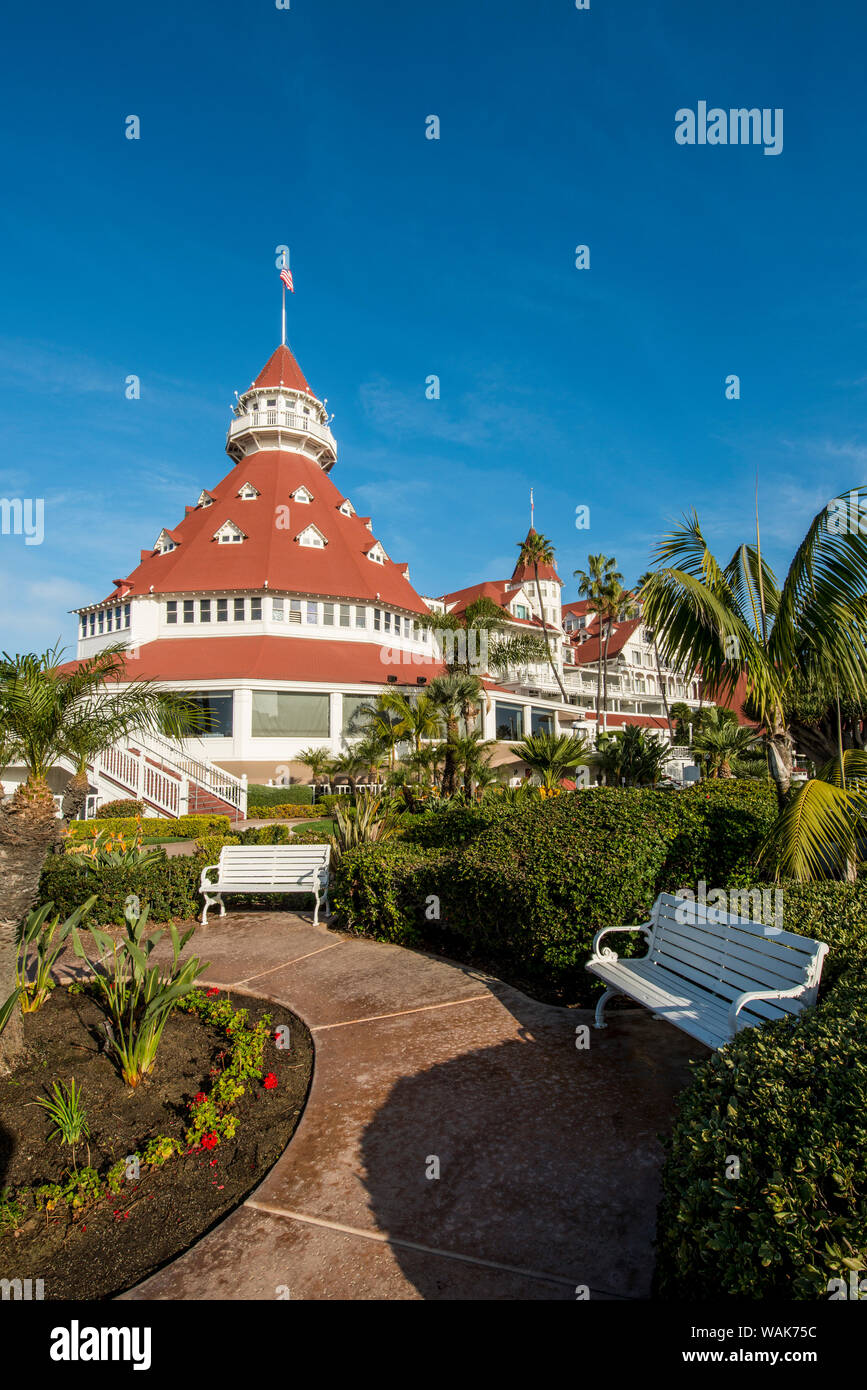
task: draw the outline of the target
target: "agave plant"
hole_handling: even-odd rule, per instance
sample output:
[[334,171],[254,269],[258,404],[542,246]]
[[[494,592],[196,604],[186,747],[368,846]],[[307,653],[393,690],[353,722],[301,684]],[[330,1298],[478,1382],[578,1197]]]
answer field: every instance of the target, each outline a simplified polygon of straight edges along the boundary
[[393,838],[399,827],[400,815],[393,803],[386,798],[360,793],[355,807],[347,807],[336,802],[334,809],[334,833],[331,839],[332,852],[331,863],[336,864],[344,853],[359,846]]
[[90,836],[83,840],[67,838],[66,852],[73,856],[76,866],[95,873],[105,868],[145,868],[163,858],[162,850],[158,847],[143,847],[141,822],[139,820],[134,836],[129,840],[124,833],[105,829],[98,830],[94,828]]
[[86,962],[92,971],[110,1022],[109,1048],[116,1056],[124,1082],[134,1088],[152,1071],[164,1028],[177,1002],[194,987],[195,982],[208,966],[197,957],[191,957],[182,965],[179,959],[184,947],[195,931],[193,926],[180,937],[174,923],[169,924],[172,953],[171,965],[149,965],[149,958],[166,932],[161,929],[145,932],[149,910],[146,906],[139,914],[130,913],[126,923],[126,936],[119,941],[94,926],[88,928],[96,950],[97,962],[89,957],[76,927],[71,930],[75,954]]
[[512,751],[540,775],[543,786],[548,789],[554,788],[569,771],[582,764],[586,765],[590,755],[582,737],[571,736],[564,734],[556,735],[550,731],[529,735],[519,744],[511,745]]

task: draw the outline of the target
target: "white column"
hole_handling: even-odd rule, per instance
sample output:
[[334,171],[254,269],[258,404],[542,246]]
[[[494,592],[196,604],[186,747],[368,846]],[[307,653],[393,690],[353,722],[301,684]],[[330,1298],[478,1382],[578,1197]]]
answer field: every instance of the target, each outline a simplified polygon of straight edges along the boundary
[[243,761],[253,756],[251,740],[252,718],[252,702],[253,693],[250,688],[236,688],[234,692],[234,719],[233,758]]
[[342,703],[342,693],[331,691],[329,695],[330,748],[335,755],[341,751],[343,714]]

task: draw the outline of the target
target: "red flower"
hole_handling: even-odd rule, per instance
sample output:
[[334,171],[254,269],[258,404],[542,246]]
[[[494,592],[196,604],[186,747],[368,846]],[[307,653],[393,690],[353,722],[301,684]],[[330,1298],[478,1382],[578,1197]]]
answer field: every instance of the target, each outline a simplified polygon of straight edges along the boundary
[[206,1101],[207,1097],[204,1092],[200,1091],[195,1095],[193,1104],[200,1104]]
[[206,997],[210,998],[215,996],[219,994],[219,990],[215,987],[210,987],[206,992]]
[[269,1090],[278,1087],[278,1079],[274,1073],[269,1073],[264,1077],[263,1084],[264,1088]]
[[218,1144],[218,1135],[214,1132],[210,1132],[210,1133],[203,1135],[201,1141],[201,1146],[206,1149],[209,1150],[213,1149]]

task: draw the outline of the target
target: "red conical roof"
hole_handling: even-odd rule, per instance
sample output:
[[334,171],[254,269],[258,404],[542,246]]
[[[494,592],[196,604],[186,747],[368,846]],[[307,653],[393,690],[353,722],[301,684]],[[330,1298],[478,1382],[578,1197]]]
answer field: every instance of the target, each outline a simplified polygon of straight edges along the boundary
[[[534,566],[522,564],[519,560],[515,567],[512,577],[512,581],[535,581]],[[560,577],[553,565],[540,564],[538,568],[538,579],[556,582],[562,584]],[[539,534],[531,526],[526,539],[528,541]]]
[[252,385],[261,388],[276,388],[282,386],[314,395],[292,353],[285,345],[281,345],[273,353]]
[[[267,450],[256,451],[239,461],[221,482],[207,491],[213,503],[190,510],[170,532],[177,548],[165,553],[143,552],[141,562],[126,580],[131,593],[207,593],[264,589],[265,581],[271,591],[378,602],[418,613],[428,613],[426,606],[406,578],[402,566],[387,558],[382,564],[367,557],[377,541],[360,518],[340,511],[344,498],[329,477],[313,460],[291,452]],[[227,521],[235,524],[246,538],[240,543],[220,544],[213,536]],[[297,537],[312,525],[325,540],[325,546],[301,546]],[[249,501],[237,496],[244,484],[251,483],[257,495]],[[311,500],[305,503],[292,498],[302,486]]]

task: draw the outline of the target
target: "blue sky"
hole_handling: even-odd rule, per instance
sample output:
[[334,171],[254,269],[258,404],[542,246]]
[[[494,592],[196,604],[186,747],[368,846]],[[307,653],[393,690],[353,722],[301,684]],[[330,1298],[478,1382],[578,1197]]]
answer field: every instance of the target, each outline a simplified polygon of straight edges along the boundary
[[[537,527],[554,541],[568,599],[589,550],[615,554],[628,581],[646,568],[654,543],[686,508],[696,507],[714,547],[725,556],[751,531],[756,468],[759,472],[763,535],[773,562],[781,567],[826,499],[866,480],[864,65],[867,13],[856,1],[738,0],[717,7],[601,0],[578,12],[572,0],[443,0],[435,6],[293,0],[287,11],[265,1],[70,7],[52,0],[4,19],[4,195],[0,209],[0,363],[4,432],[0,497],[45,498],[44,543],[0,534],[0,646],[17,651],[75,638],[68,608],[103,596],[199,493],[229,470],[223,450],[232,392],[248,384],[279,341],[280,293],[273,248],[288,243],[297,292],[290,300],[289,341],[315,391],[328,398],[341,453],[333,479],[373,523],[393,559],[408,560],[417,589],[436,594],[511,571],[535,487]],[[784,151],[775,157],[756,147],[677,145],[675,111],[707,105],[784,109]],[[125,400],[126,375],[141,377],[141,400]],[[590,245],[590,270],[575,269],[575,245]],[[725,378],[741,377],[741,400],[725,400]],[[141,140],[124,138],[127,115],[141,117]],[[590,506],[590,530],[574,528],[576,506]],[[425,378],[440,376],[441,399],[425,399]],[[441,139],[425,139],[425,118],[440,117]]]

